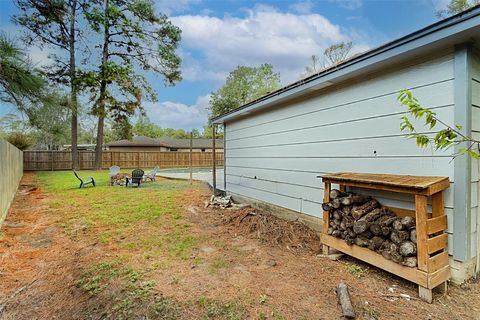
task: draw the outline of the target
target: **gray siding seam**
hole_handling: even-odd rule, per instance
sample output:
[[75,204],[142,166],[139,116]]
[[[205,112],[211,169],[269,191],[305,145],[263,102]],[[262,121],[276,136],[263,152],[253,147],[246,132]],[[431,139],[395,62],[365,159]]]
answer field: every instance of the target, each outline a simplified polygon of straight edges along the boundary
[[[284,194],[260,188],[244,185],[238,183],[228,182],[227,185],[232,185],[259,191],[277,195],[293,199],[306,201],[317,204],[321,205],[323,203],[318,201],[317,201],[306,198],[302,198]],[[395,201],[404,203],[408,203],[411,204],[411,202],[396,199]],[[449,209],[453,210],[455,208],[449,207],[445,207],[445,209]],[[447,233],[452,233],[451,231],[447,231]]]
[[289,195],[284,194],[263,189],[239,184],[230,182],[227,183],[227,184],[239,186],[241,187],[259,191],[277,195],[297,200],[301,200],[321,205],[323,203],[321,202],[320,202],[312,200],[306,198],[296,197]]
[[[279,146],[302,145],[311,144],[326,143],[333,142],[352,141],[365,140],[369,140],[387,138],[401,137],[405,137],[409,134],[393,134],[391,135],[372,136],[362,137],[353,137],[337,139],[325,140],[318,140],[302,142],[284,143],[264,145],[255,145],[247,147],[231,147],[227,150],[249,149],[254,148],[278,147]],[[427,132],[418,132],[421,134],[426,134],[426,135],[438,133],[440,131],[429,131]]]
[[241,166],[233,165],[229,165],[229,166],[234,168],[253,169],[259,169],[266,170],[281,171],[294,172],[307,173],[318,174],[316,175],[328,174],[328,172],[316,171],[301,170],[293,169],[279,169],[275,168],[257,167]]
[[[362,99],[357,100],[332,106],[318,110],[315,110],[286,117],[268,121],[261,123],[257,124],[236,129],[232,129],[228,132],[231,133],[241,130],[243,130],[266,124],[274,123],[277,122],[287,120],[294,118],[312,114],[324,111],[338,108],[351,105],[356,103],[363,102],[393,95],[397,94],[401,91],[399,90],[387,93]],[[450,78],[442,80],[435,82],[408,88],[409,90],[413,90],[426,87],[443,83],[454,80],[454,78]]]
[[[471,258],[471,233],[469,232],[471,227],[471,210],[470,206],[471,200],[471,159],[465,156],[454,157],[454,175],[455,185],[454,194],[455,220],[453,228],[453,255],[455,260],[466,261]],[[454,61],[454,72],[455,76],[454,87],[454,98],[455,104],[454,119],[456,124],[462,125],[462,133],[468,136],[471,134],[472,93],[471,89],[472,85],[471,68],[471,45],[467,44],[463,44],[455,46]],[[459,145],[455,145],[455,152],[459,152],[461,148],[467,147],[466,142]]]
[[[232,165],[228,165],[228,166],[233,168],[252,169],[257,169],[275,171],[297,172],[304,173],[310,173],[318,175],[322,175],[331,173],[332,172],[321,171],[301,170],[296,169],[280,168],[282,169],[277,168],[259,167],[244,166]],[[451,184],[455,183],[453,182],[455,181],[450,181]]]
[[[279,184],[290,185],[308,188],[320,190],[324,190],[324,188],[319,188],[308,185],[305,185],[297,184],[281,181],[272,180],[259,178],[256,179],[251,177],[229,174],[233,176],[246,179],[256,181],[254,180],[269,182]],[[411,204],[412,202],[413,201],[409,201],[400,199],[394,199],[395,201],[407,204]],[[443,208],[452,210],[455,209],[451,206],[446,206]],[[235,185],[238,185],[244,187],[250,187],[240,184],[228,182]],[[256,189],[267,192],[272,192],[265,189],[259,188]]]
[[[291,132],[305,130],[324,127],[332,126],[340,124],[349,123],[353,123],[358,122],[375,119],[379,119],[398,115],[402,115],[406,112],[404,111],[400,112],[395,112],[387,114],[375,116],[359,118],[356,119],[346,120],[311,126],[285,130],[268,133],[261,134],[248,136],[239,138],[227,139],[227,141],[233,141],[245,139],[254,137],[258,137]],[[444,105],[431,107],[429,109],[436,110],[444,108],[452,107],[455,105],[453,104]],[[259,124],[251,127],[258,127],[264,124]]]
[[[274,183],[281,184],[296,186],[308,188],[318,190],[324,190],[324,188],[320,187],[315,187],[310,185],[293,183],[289,182],[275,180],[260,178],[253,178],[249,176],[232,174],[227,174],[227,175],[235,177],[244,178],[251,180],[263,181],[268,182]],[[319,183],[321,183],[320,180],[319,178]]]
[[[267,136],[291,132],[307,130],[317,128],[333,126],[341,124],[350,123],[360,122],[368,120],[378,119],[405,114],[405,110],[401,112],[396,112],[383,115],[374,116],[340,121],[317,125],[313,126],[303,127],[285,130],[268,133],[254,135],[231,139],[227,139],[227,141],[235,141],[240,140],[257,137]],[[429,108],[432,110],[436,110],[444,108],[453,107],[453,104],[446,104],[448,105],[437,106]]]

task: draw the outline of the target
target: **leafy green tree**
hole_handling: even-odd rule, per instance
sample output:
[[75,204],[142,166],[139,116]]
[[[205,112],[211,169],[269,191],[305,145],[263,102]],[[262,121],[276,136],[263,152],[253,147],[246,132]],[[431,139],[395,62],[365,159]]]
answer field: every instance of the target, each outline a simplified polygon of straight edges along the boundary
[[[400,104],[407,108],[407,112],[402,118],[400,128],[402,132],[406,132],[409,139],[415,139],[418,146],[424,148],[428,146],[432,146],[438,150],[444,150],[449,148],[454,145],[459,145],[463,147],[454,156],[462,155],[466,153],[473,158],[480,159],[480,141],[462,133],[462,126],[457,124],[453,127],[449,125],[437,117],[436,113],[431,110],[420,105],[418,99],[415,98],[410,91],[405,89],[401,91],[397,98]],[[425,125],[432,129],[437,128],[437,124],[443,127],[433,137],[427,134],[419,133],[413,124],[411,119],[424,119]]]
[[326,49],[325,49],[324,53],[325,61],[326,65],[334,65],[346,60],[351,50],[353,45],[351,41],[349,42],[342,42],[335,44],[332,45]]
[[69,86],[70,92],[68,103],[71,114],[71,129],[72,163],[73,168],[78,168],[78,158],[77,141],[78,127],[77,96],[78,92],[77,79],[77,68],[76,55],[78,43],[77,42],[78,38],[81,34],[77,24],[78,16],[81,9],[88,4],[88,0],[51,0],[47,1],[29,0],[15,0],[21,14],[13,15],[13,21],[28,30],[25,40],[28,44],[34,44],[43,47],[45,46],[55,50],[51,57],[54,61],[52,65],[46,68],[48,76],[58,84]]
[[21,150],[25,150],[26,149],[35,143],[34,138],[30,132],[30,129],[27,122],[21,119],[18,115],[13,113],[10,113],[0,118],[0,137],[15,146]]
[[324,63],[320,61],[320,59],[318,55],[312,55],[310,58],[310,63],[305,68],[305,70],[301,77],[304,78],[314,74],[319,73],[322,69],[326,68],[325,67]]
[[[202,136],[201,136],[202,138],[211,139],[213,136],[213,130],[212,126],[205,125],[203,128]],[[223,129],[217,127],[216,134],[216,138],[218,139],[222,139],[223,137]]]
[[353,44],[350,40],[350,42],[341,42],[330,46],[324,50],[323,56],[322,60],[318,55],[312,55],[310,59],[310,64],[305,67],[305,71],[302,75],[302,78],[310,76],[317,73],[330,66],[338,64],[347,59],[352,49]]
[[438,11],[437,12],[437,16],[441,18],[463,12],[464,11],[475,6],[480,4],[480,0],[450,0],[450,1],[447,5],[446,9]]
[[111,129],[111,137],[112,141],[123,140],[131,140],[133,136],[132,131],[133,127],[131,123],[129,121],[127,117],[123,117],[121,118],[117,118],[113,123]]
[[120,121],[125,117],[131,116],[137,111],[142,111],[142,100],[156,101],[156,94],[146,79],[144,74],[147,70],[163,77],[165,84],[173,85],[181,79],[179,67],[182,60],[176,53],[180,38],[181,31],[169,21],[168,16],[155,13],[154,2],[150,0],[92,0],[85,16],[91,28],[104,38],[100,46],[101,56],[99,69],[83,74],[83,84],[91,90],[94,102],[92,113],[98,117],[95,166],[100,169],[101,163],[105,117],[110,116]]
[[49,150],[56,150],[61,146],[68,143],[71,139],[70,124],[70,111],[68,97],[64,96],[59,96],[53,93],[48,96],[48,102],[42,104],[35,108],[31,108],[27,113],[29,120],[29,125],[33,130],[33,136],[35,136],[36,143],[45,147]]
[[[65,139],[59,137],[67,137],[69,128],[67,118],[68,111],[65,107],[65,102],[62,107],[61,98],[54,92],[48,89],[48,83],[36,69],[32,65],[27,55],[14,42],[10,40],[4,35],[0,35],[0,101],[13,104],[28,117],[28,122],[21,120],[17,117],[13,119],[11,114],[3,118],[2,123],[6,120],[13,122],[9,130],[10,134],[10,138],[22,145],[30,144],[34,141],[40,140],[45,144],[51,146],[66,143]],[[25,135],[17,134],[27,130],[32,131],[27,140]],[[39,139],[34,139],[34,136]]]
[[134,125],[132,130],[134,135],[139,136],[144,136],[152,138],[156,138],[160,137],[164,135],[163,131],[159,126],[152,122],[151,121],[148,117],[144,115],[145,116],[140,116],[136,123]]
[[16,147],[21,150],[26,150],[26,149],[34,144],[34,140],[30,134],[23,132],[19,131],[15,131],[15,132],[8,133],[5,138],[6,142],[7,141]]
[[261,97],[280,88],[280,74],[275,72],[272,65],[268,64],[263,64],[257,67],[238,66],[235,70],[231,71],[225,83],[222,87],[212,94],[210,102],[211,117],[217,116],[237,108]]
[[0,34],[0,101],[12,104],[16,106],[23,112],[33,104],[37,104],[42,100],[42,96],[46,83],[34,68],[25,52],[4,34]]

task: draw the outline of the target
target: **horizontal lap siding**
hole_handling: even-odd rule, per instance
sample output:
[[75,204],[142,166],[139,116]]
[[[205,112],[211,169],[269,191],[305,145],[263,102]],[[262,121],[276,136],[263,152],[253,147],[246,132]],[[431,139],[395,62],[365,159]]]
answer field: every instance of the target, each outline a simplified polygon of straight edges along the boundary
[[[422,175],[437,175],[448,176],[452,182],[451,189],[453,189],[453,166],[450,151],[438,151],[418,148],[413,140],[407,140],[399,130],[400,118],[405,109],[398,105],[396,98],[400,89],[409,87],[422,104],[433,108],[442,119],[453,125],[453,58],[450,53],[419,64],[367,79],[361,82],[326,92],[317,97],[276,108],[227,124],[226,129],[226,178],[228,191],[275,204],[282,207],[320,217],[323,188],[321,180],[315,177],[329,172],[344,171]],[[412,198],[388,193],[376,193],[383,203],[412,209]],[[447,213],[451,220],[453,204],[452,190],[448,190],[446,199]],[[430,132],[421,123],[417,123],[421,132]]]

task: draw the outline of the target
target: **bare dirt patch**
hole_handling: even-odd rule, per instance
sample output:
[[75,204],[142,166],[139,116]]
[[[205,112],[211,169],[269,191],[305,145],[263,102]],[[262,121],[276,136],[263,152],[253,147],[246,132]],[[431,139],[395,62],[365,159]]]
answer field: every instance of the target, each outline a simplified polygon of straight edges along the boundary
[[[26,173],[3,228],[0,243],[0,318],[7,319],[262,319],[340,319],[340,313],[334,290],[341,280],[347,282],[359,319],[405,319],[415,315],[415,319],[478,319],[480,312],[480,285],[474,282],[459,286],[451,286],[448,296],[437,296],[433,305],[417,300],[416,286],[410,283],[350,258],[334,261],[317,256],[320,247],[316,233],[297,222],[288,222],[249,208],[235,211],[203,208],[203,201],[209,197],[208,191],[197,185],[175,189],[175,193],[167,193],[169,183],[160,181],[157,189],[129,190],[111,188],[69,191],[68,198],[76,197],[74,202],[38,188],[34,173]],[[141,212],[133,212],[135,220],[116,206],[117,202],[126,202],[126,196],[145,199],[162,199],[156,205],[166,209],[159,213],[151,205],[138,202]]]

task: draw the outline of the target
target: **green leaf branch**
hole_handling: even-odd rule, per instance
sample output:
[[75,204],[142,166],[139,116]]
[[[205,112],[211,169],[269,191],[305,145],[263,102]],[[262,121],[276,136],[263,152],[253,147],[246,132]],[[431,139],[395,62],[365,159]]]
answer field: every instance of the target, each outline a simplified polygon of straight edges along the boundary
[[[406,113],[401,118],[400,128],[402,132],[406,132],[409,139],[415,139],[418,146],[424,148],[428,146],[432,146],[437,150],[444,150],[456,145],[463,144],[467,146],[459,149],[454,155],[454,157],[460,155],[467,154],[471,157],[478,160],[480,159],[480,141],[461,132],[462,126],[457,124],[453,127],[438,118],[436,113],[428,108],[422,107],[417,98],[416,99],[408,89],[402,89],[397,98],[398,102],[407,109]],[[433,136],[418,132],[412,122],[412,119],[421,120],[422,118],[429,129],[433,129],[440,125],[443,127]]]

